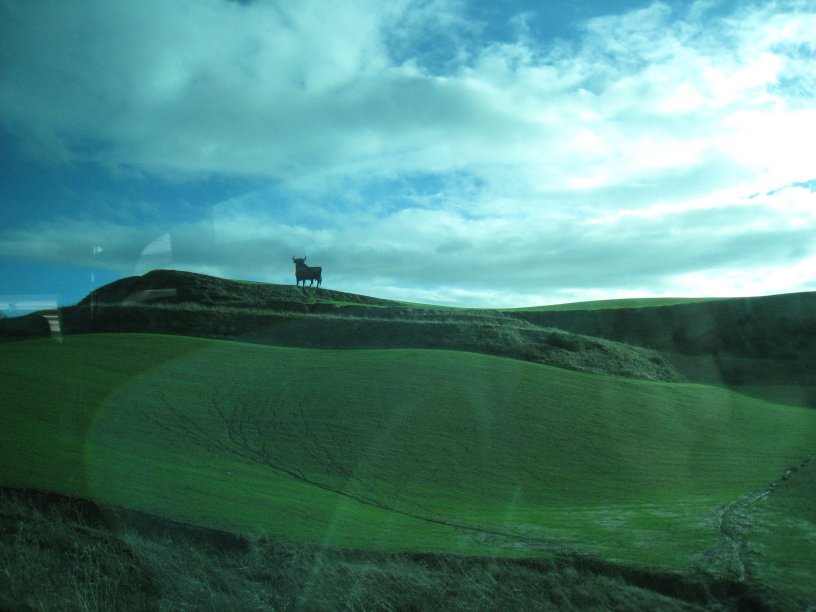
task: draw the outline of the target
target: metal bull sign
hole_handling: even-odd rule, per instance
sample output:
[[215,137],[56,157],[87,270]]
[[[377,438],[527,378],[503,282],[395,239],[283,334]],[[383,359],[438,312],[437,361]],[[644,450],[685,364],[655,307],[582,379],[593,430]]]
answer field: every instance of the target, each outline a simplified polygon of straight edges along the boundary
[[296,286],[302,283],[304,288],[307,279],[310,283],[310,288],[316,280],[317,283],[317,287],[320,287],[322,280],[322,268],[320,267],[307,266],[305,263],[306,257],[299,258],[292,257],[296,267],[295,271],[296,281]]

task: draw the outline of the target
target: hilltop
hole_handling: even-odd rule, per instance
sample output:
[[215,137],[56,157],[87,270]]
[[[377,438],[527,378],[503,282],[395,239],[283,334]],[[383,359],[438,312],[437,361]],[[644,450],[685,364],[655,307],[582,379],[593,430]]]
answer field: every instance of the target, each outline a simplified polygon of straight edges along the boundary
[[[111,332],[164,333],[237,340],[291,347],[351,349],[378,348],[429,348],[458,350],[510,357],[574,370],[657,381],[687,381],[727,385],[757,396],[816,408],[816,386],[811,373],[816,370],[816,292],[749,298],[645,300],[621,300],[521,309],[465,309],[406,303],[339,291],[224,279],[190,272],[156,270],[141,276],[124,278],[96,290],[76,305],[59,310],[64,333]],[[40,315],[0,321],[0,336],[48,335],[48,325]]]
[[[95,290],[77,305],[60,309],[62,333],[133,332],[171,334],[235,340],[288,347],[346,349],[398,348],[459,350],[514,358],[579,371],[657,381],[678,381],[680,377],[673,366],[655,351],[525,321],[515,313],[483,309],[459,309],[410,304],[337,291],[222,279],[188,272],[157,270],[141,276],[125,278]],[[9,321],[3,329],[7,335],[47,335],[48,327],[40,316],[30,316],[23,321]]]
[[190,303],[202,306],[219,306],[248,309],[279,310],[294,312],[312,312],[354,305],[367,306],[403,306],[400,302],[326,289],[301,288],[289,285],[233,280],[195,273],[171,270],[154,270],[141,276],[123,278],[95,290],[83,299],[78,305],[88,305],[92,303],[129,305],[138,304],[175,304]]

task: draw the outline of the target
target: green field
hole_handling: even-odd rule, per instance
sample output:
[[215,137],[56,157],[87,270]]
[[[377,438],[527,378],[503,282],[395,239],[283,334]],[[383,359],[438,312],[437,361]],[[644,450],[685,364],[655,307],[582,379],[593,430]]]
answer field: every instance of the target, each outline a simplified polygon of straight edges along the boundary
[[[387,551],[408,550],[515,556],[545,556],[561,552],[580,553],[637,566],[685,571],[699,569],[728,577],[742,561],[728,556],[728,538],[719,527],[718,508],[777,479],[790,466],[815,453],[816,411],[774,404],[706,385],[655,383],[572,372],[526,362],[455,351],[409,350],[307,350],[173,336],[98,334],[0,344],[0,380],[5,394],[0,420],[0,484],[54,491],[203,526],[247,534],[266,534],[346,548]],[[813,544],[813,524],[800,544],[804,560]],[[786,555],[766,537],[766,557]],[[784,517],[787,506],[780,503],[766,511]]]
[[502,309],[508,311],[556,312],[565,311],[587,311],[617,309],[626,309],[649,308],[709,302],[728,298],[692,298],[670,297],[662,297],[660,298],[627,298],[591,301],[577,302],[520,308]]

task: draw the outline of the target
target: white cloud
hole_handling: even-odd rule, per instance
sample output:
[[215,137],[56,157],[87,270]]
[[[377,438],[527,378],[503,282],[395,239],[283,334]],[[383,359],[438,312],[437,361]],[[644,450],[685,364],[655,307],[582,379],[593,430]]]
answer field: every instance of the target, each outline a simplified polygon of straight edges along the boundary
[[[280,283],[292,282],[291,256],[306,255],[313,264],[323,266],[325,287],[398,299],[470,306],[519,306],[608,297],[656,295],[747,295],[804,289],[816,279],[816,193],[794,185],[772,193],[714,207],[705,201],[696,206],[656,206],[646,210],[632,210],[602,219],[579,220],[543,210],[525,212],[512,219],[499,215],[471,217],[466,212],[431,208],[409,208],[375,216],[362,209],[316,227],[296,209],[288,222],[276,211],[258,211],[251,196],[222,206],[212,221],[140,231],[124,226],[53,223],[30,232],[20,230],[0,232],[0,255],[24,256],[34,260],[59,260],[112,268],[124,274],[140,273],[139,253],[157,237],[170,246],[167,260],[172,267],[236,278],[250,278]],[[90,235],[105,249],[98,257],[91,258]]]
[[[34,153],[65,161],[86,160],[189,179],[207,175],[262,177],[280,187],[280,199],[271,205],[252,194],[223,208],[206,250],[173,235],[175,264],[240,276],[243,269],[279,282],[293,253],[319,257],[347,287],[366,286],[391,294],[403,290],[449,302],[528,295],[538,299],[608,294],[748,291],[769,275],[801,287],[813,254],[813,193],[801,188],[752,199],[748,196],[814,178],[808,145],[816,140],[815,14],[805,2],[773,2],[748,5],[725,17],[712,15],[703,1],[687,10],[658,3],[637,11],[590,20],[572,40],[536,41],[524,16],[507,15],[519,38],[506,42],[481,41],[479,25],[468,20],[461,4],[455,1],[238,3],[210,0],[178,3],[5,3],[0,11],[0,122]],[[47,227],[0,234],[0,254],[80,259],[79,239]],[[131,253],[170,228],[155,226],[148,235],[110,224],[105,230],[120,249],[106,249],[111,265],[126,266]],[[410,193],[424,177],[441,177],[442,188]],[[373,197],[366,191],[391,182],[399,189]],[[194,235],[200,228],[190,225],[173,231]]]
[[[77,8],[58,3],[12,4],[6,22],[5,75],[0,82],[0,116],[22,133],[33,132],[49,142],[60,141],[75,155],[163,171],[235,173],[282,178],[300,174],[434,172],[467,169],[498,181],[511,174],[538,190],[585,188],[630,182],[642,176],[700,162],[708,149],[752,168],[784,165],[761,155],[766,138],[781,132],[784,145],[793,145],[789,127],[813,118],[803,108],[801,116],[789,115],[784,93],[773,89],[783,73],[791,81],[811,69],[789,49],[808,43],[816,19],[813,14],[777,12],[761,7],[729,19],[684,21],[659,2],[641,11],[591,20],[570,52],[540,47],[526,35],[514,43],[492,43],[465,54],[457,71],[438,76],[410,60],[410,50],[423,55],[416,42],[433,35],[431,15],[446,15],[436,27],[460,38],[477,35],[453,4],[405,2],[393,5],[369,2],[240,5],[213,1],[177,4],[88,2]],[[746,125],[762,135],[746,154]],[[400,64],[389,50],[390,38],[401,41]]]

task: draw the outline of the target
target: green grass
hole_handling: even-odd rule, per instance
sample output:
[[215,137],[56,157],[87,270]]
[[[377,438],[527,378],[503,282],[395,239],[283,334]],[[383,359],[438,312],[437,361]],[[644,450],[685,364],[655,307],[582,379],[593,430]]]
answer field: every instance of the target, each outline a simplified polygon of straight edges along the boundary
[[[752,505],[740,518],[741,535],[747,542],[747,555],[748,569],[764,584],[785,584],[794,601],[809,601],[811,605],[816,604],[816,586],[813,579],[816,566],[816,468],[816,461],[792,473],[789,479],[780,482],[775,492]],[[779,601],[779,608],[795,608],[790,601]]]
[[814,452],[816,412],[772,404],[713,387],[642,382],[571,372],[519,361],[451,351],[409,350],[303,350],[181,337],[113,334],[66,337],[64,342],[37,340],[0,344],[0,379],[5,397],[0,419],[0,483],[60,492],[191,523],[243,533],[262,533],[350,548],[528,555],[571,550],[640,565],[688,569],[721,540],[714,521],[718,505],[771,482],[786,468]]
[[602,310],[615,309],[624,309],[647,308],[714,301],[728,298],[691,298],[662,297],[658,298],[634,298],[588,301],[521,308],[501,309],[505,311],[539,311],[543,312],[550,311]]
[[520,559],[343,550],[306,543],[260,537],[245,538],[191,528],[139,514],[99,508],[83,500],[0,488],[0,607],[4,609],[194,610],[341,609],[454,610],[539,609],[692,610],[719,604],[727,608],[750,592],[744,589],[729,596],[711,592],[703,580],[678,575],[628,571],[610,564],[588,565],[580,559]]
[[443,349],[483,353],[526,360],[578,371],[609,374],[646,380],[676,381],[679,375],[666,359],[652,351],[621,343],[578,335],[540,326],[498,313],[438,311],[406,315],[404,309],[394,313],[382,308],[382,316],[342,316],[334,312],[317,314],[283,313],[225,306],[206,306],[184,303],[140,306],[106,306],[96,308],[92,327],[88,308],[64,310],[62,319],[65,332],[71,334],[91,331],[119,333],[128,332],[173,334],[221,339],[246,339],[251,342],[290,347],[333,349],[388,348]]

